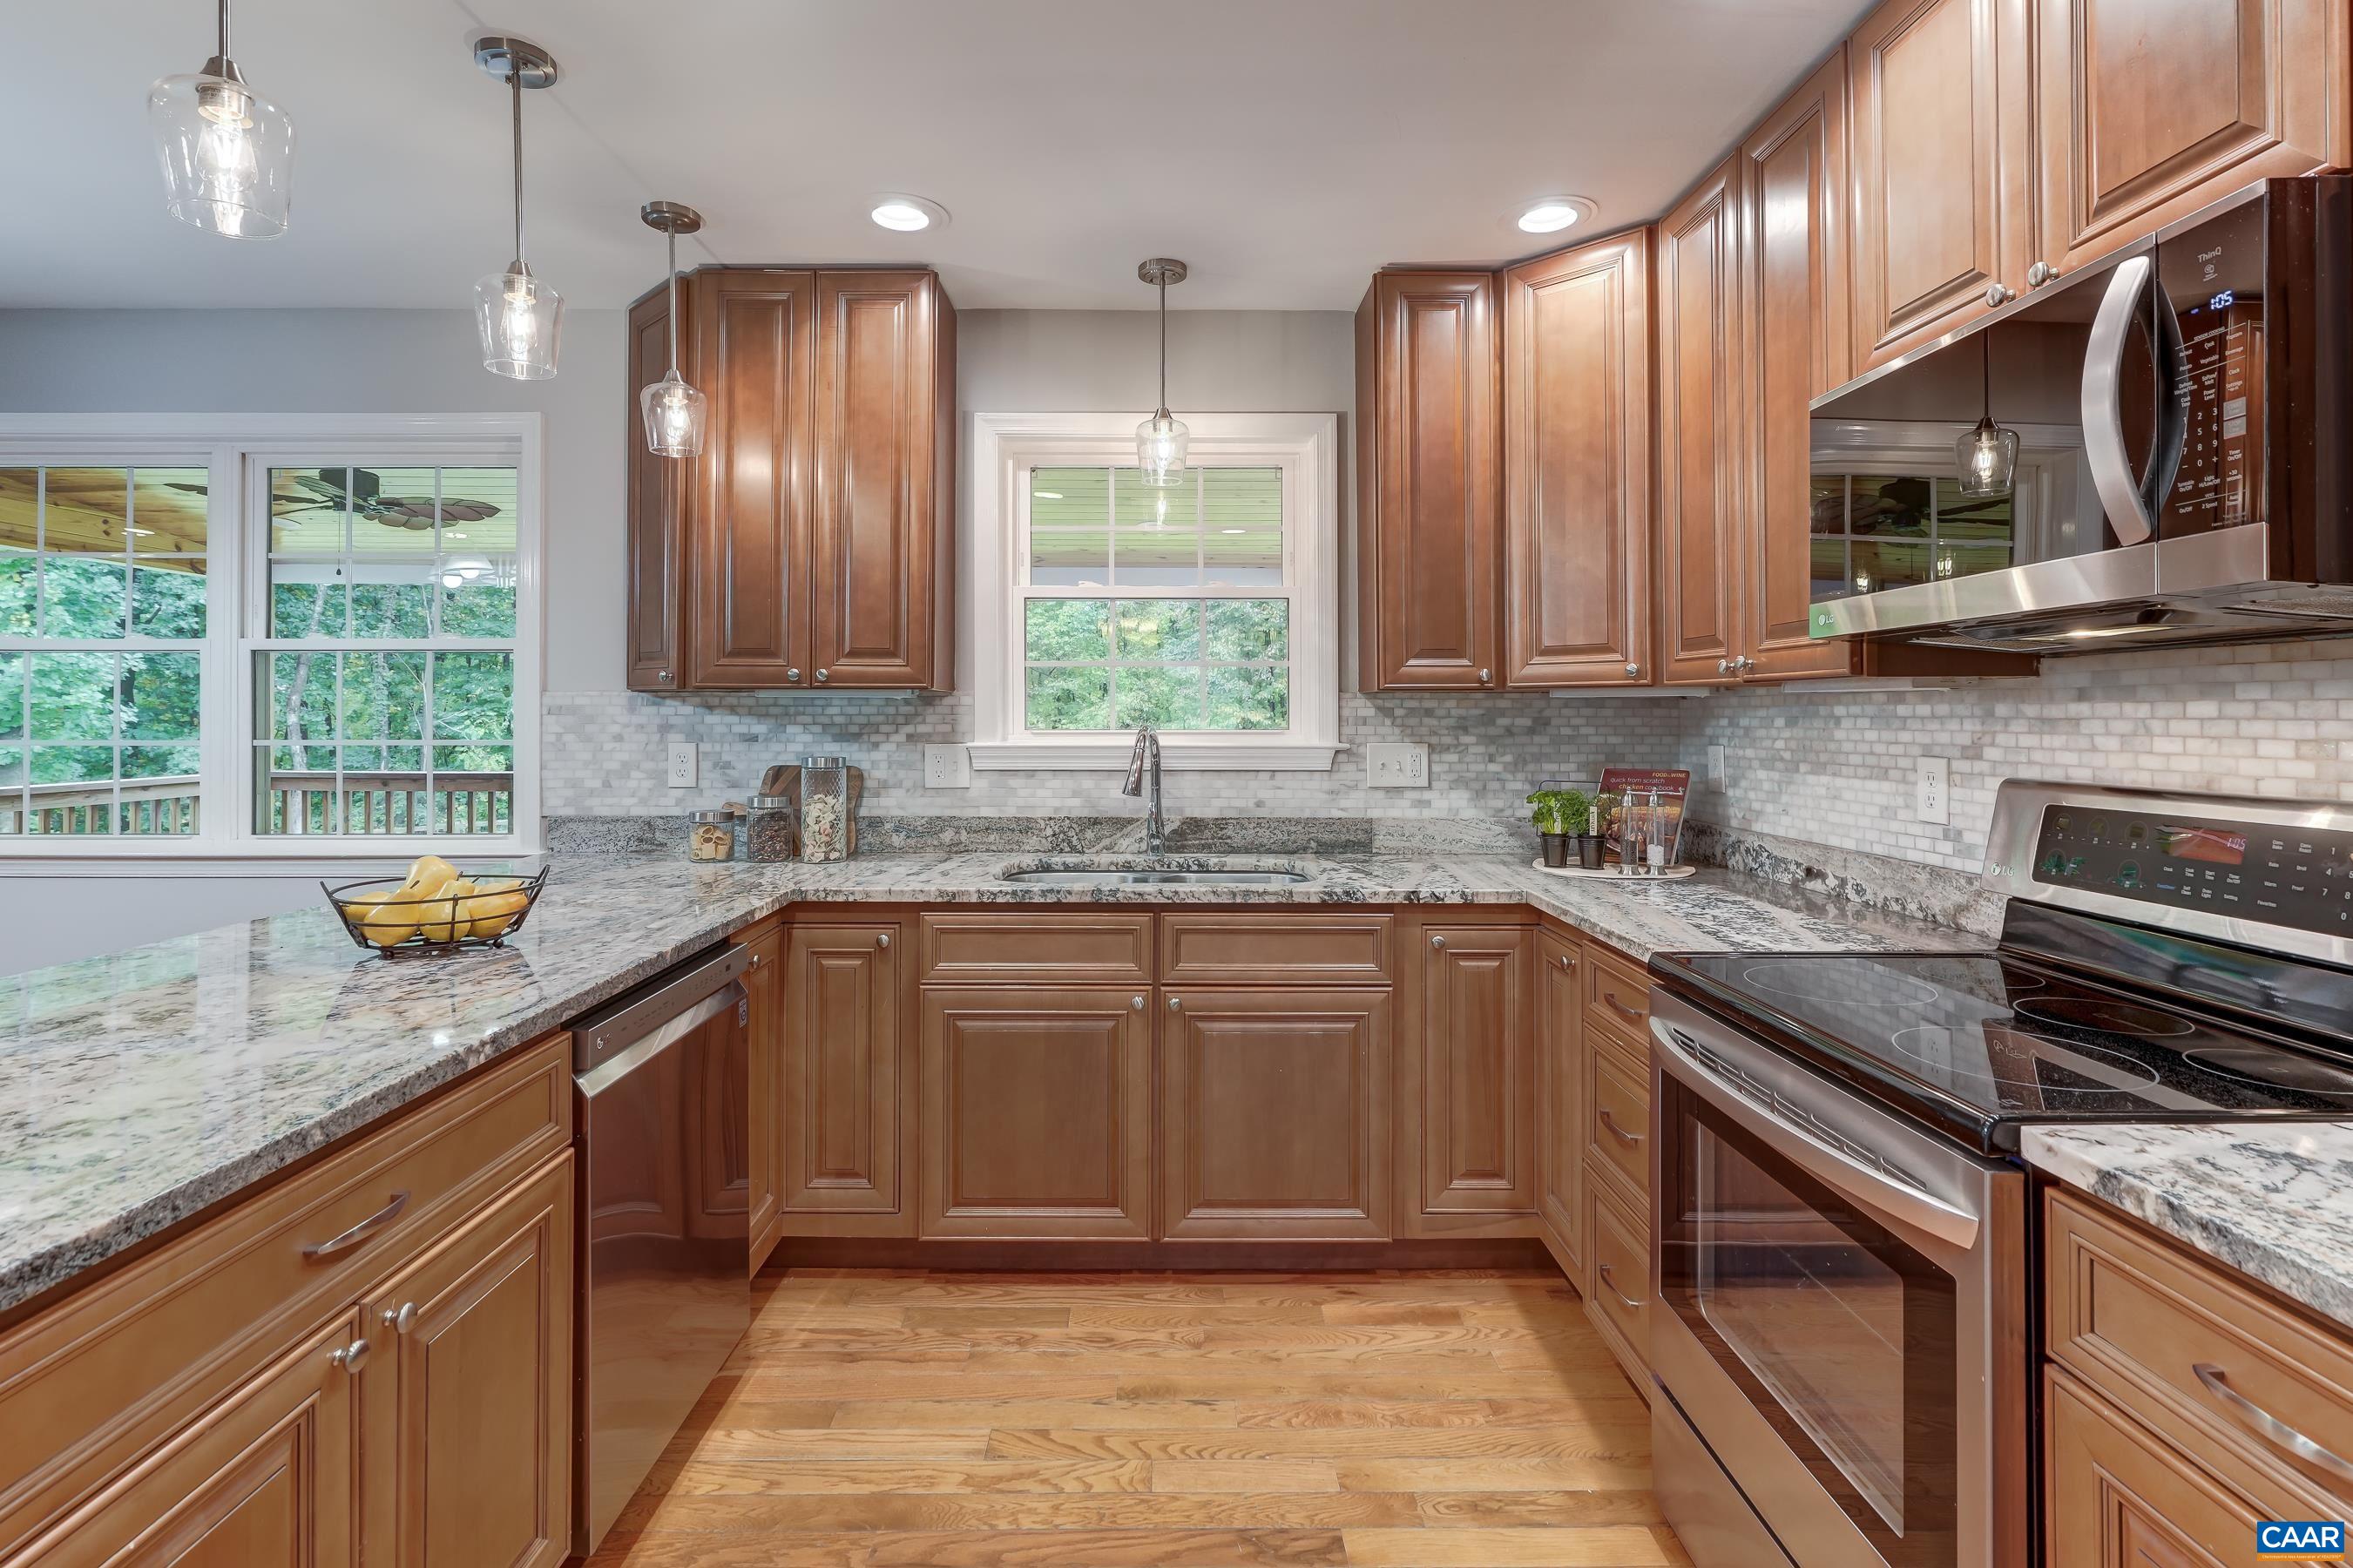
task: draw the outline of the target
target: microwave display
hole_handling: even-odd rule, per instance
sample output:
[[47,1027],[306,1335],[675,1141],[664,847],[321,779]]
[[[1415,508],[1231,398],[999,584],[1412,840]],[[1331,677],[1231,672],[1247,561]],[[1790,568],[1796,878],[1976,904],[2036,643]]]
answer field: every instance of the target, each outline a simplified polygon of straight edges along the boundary
[[2176,381],[2182,428],[2181,465],[2160,519],[2159,532],[2170,537],[2262,521],[2263,395],[2266,340],[2263,293],[2264,230],[2260,203],[2226,215],[2159,247],[2159,279],[2179,324],[2182,355]]

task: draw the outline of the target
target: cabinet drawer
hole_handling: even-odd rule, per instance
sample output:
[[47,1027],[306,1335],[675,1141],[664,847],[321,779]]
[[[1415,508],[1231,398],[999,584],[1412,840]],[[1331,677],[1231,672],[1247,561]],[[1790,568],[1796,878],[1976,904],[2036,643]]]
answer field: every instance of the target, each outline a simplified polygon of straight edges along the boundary
[[[2126,1409],[2184,1443],[2217,1443],[2230,1447],[2284,1477],[2352,1500],[2353,1434],[2353,1343],[2312,1325],[2206,1261],[2154,1237],[2073,1194],[2052,1187],[2045,1202],[2047,1342],[2051,1355]],[[2338,1465],[2294,1456],[2280,1427],[2293,1429],[2334,1455]]]
[[1651,1132],[1648,1077],[1620,1058],[1614,1047],[1596,1046],[1587,1053],[1588,1124],[1587,1131],[1588,1163],[1604,1170],[1623,1183],[1627,1197],[1646,1204],[1650,1183]]
[[1602,1183],[1588,1182],[1588,1240],[1592,1270],[1587,1292],[1587,1313],[1599,1327],[1639,1388],[1647,1388],[1651,1285],[1647,1225],[1608,1195]]
[[1392,978],[1392,916],[1386,914],[1251,913],[1239,912],[1170,913],[1161,916],[1160,972],[1164,984],[1388,984]]
[[1588,1018],[1630,1043],[1638,1043],[1647,1051],[1650,1003],[1650,980],[1646,970],[1599,943],[1588,943],[1585,984],[1586,1009]]
[[1076,909],[1039,912],[991,910],[931,912],[921,916],[921,983],[927,984],[1150,984],[1152,915]]
[[472,1205],[570,1143],[573,1093],[569,1035],[542,1041],[245,1201],[195,1230],[0,1335],[0,1552],[252,1374],[297,1331],[406,1260],[460,1220]]

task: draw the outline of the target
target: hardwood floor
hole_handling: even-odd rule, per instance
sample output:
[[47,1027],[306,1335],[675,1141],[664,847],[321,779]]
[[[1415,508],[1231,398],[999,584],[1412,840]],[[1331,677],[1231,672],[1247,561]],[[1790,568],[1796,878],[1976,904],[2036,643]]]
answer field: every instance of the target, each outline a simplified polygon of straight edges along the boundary
[[594,1568],[1227,1568],[1236,1564],[1622,1568],[1685,1563],[1649,1488],[1648,1413],[1557,1274],[1484,1271],[1289,1275],[1031,1275],[810,1270],[765,1273],[755,1284],[753,1331],[617,1524]]

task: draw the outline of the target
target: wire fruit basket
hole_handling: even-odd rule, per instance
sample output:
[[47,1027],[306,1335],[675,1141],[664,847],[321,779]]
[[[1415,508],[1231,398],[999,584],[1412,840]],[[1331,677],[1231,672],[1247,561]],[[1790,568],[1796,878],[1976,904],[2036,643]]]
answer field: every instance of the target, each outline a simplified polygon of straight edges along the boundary
[[552,868],[543,868],[529,878],[503,879],[497,887],[391,902],[385,898],[406,885],[403,877],[372,879],[334,886],[320,883],[337,916],[356,944],[388,959],[406,954],[440,954],[467,949],[498,947],[522,926],[532,911]]

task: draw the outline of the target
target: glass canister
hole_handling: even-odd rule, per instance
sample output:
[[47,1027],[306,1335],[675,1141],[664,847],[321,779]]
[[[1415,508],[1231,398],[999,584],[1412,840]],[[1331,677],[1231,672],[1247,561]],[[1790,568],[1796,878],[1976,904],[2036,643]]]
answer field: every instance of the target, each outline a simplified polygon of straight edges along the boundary
[[689,813],[689,858],[691,862],[702,863],[725,862],[733,859],[736,845],[736,813],[724,809],[695,810]]
[[805,756],[800,770],[800,858],[810,863],[846,859],[854,849],[856,800],[853,786],[854,771],[842,756]]
[[745,822],[744,845],[746,858],[753,862],[785,862],[796,859],[799,852],[797,803],[792,796],[759,795],[750,798]]

